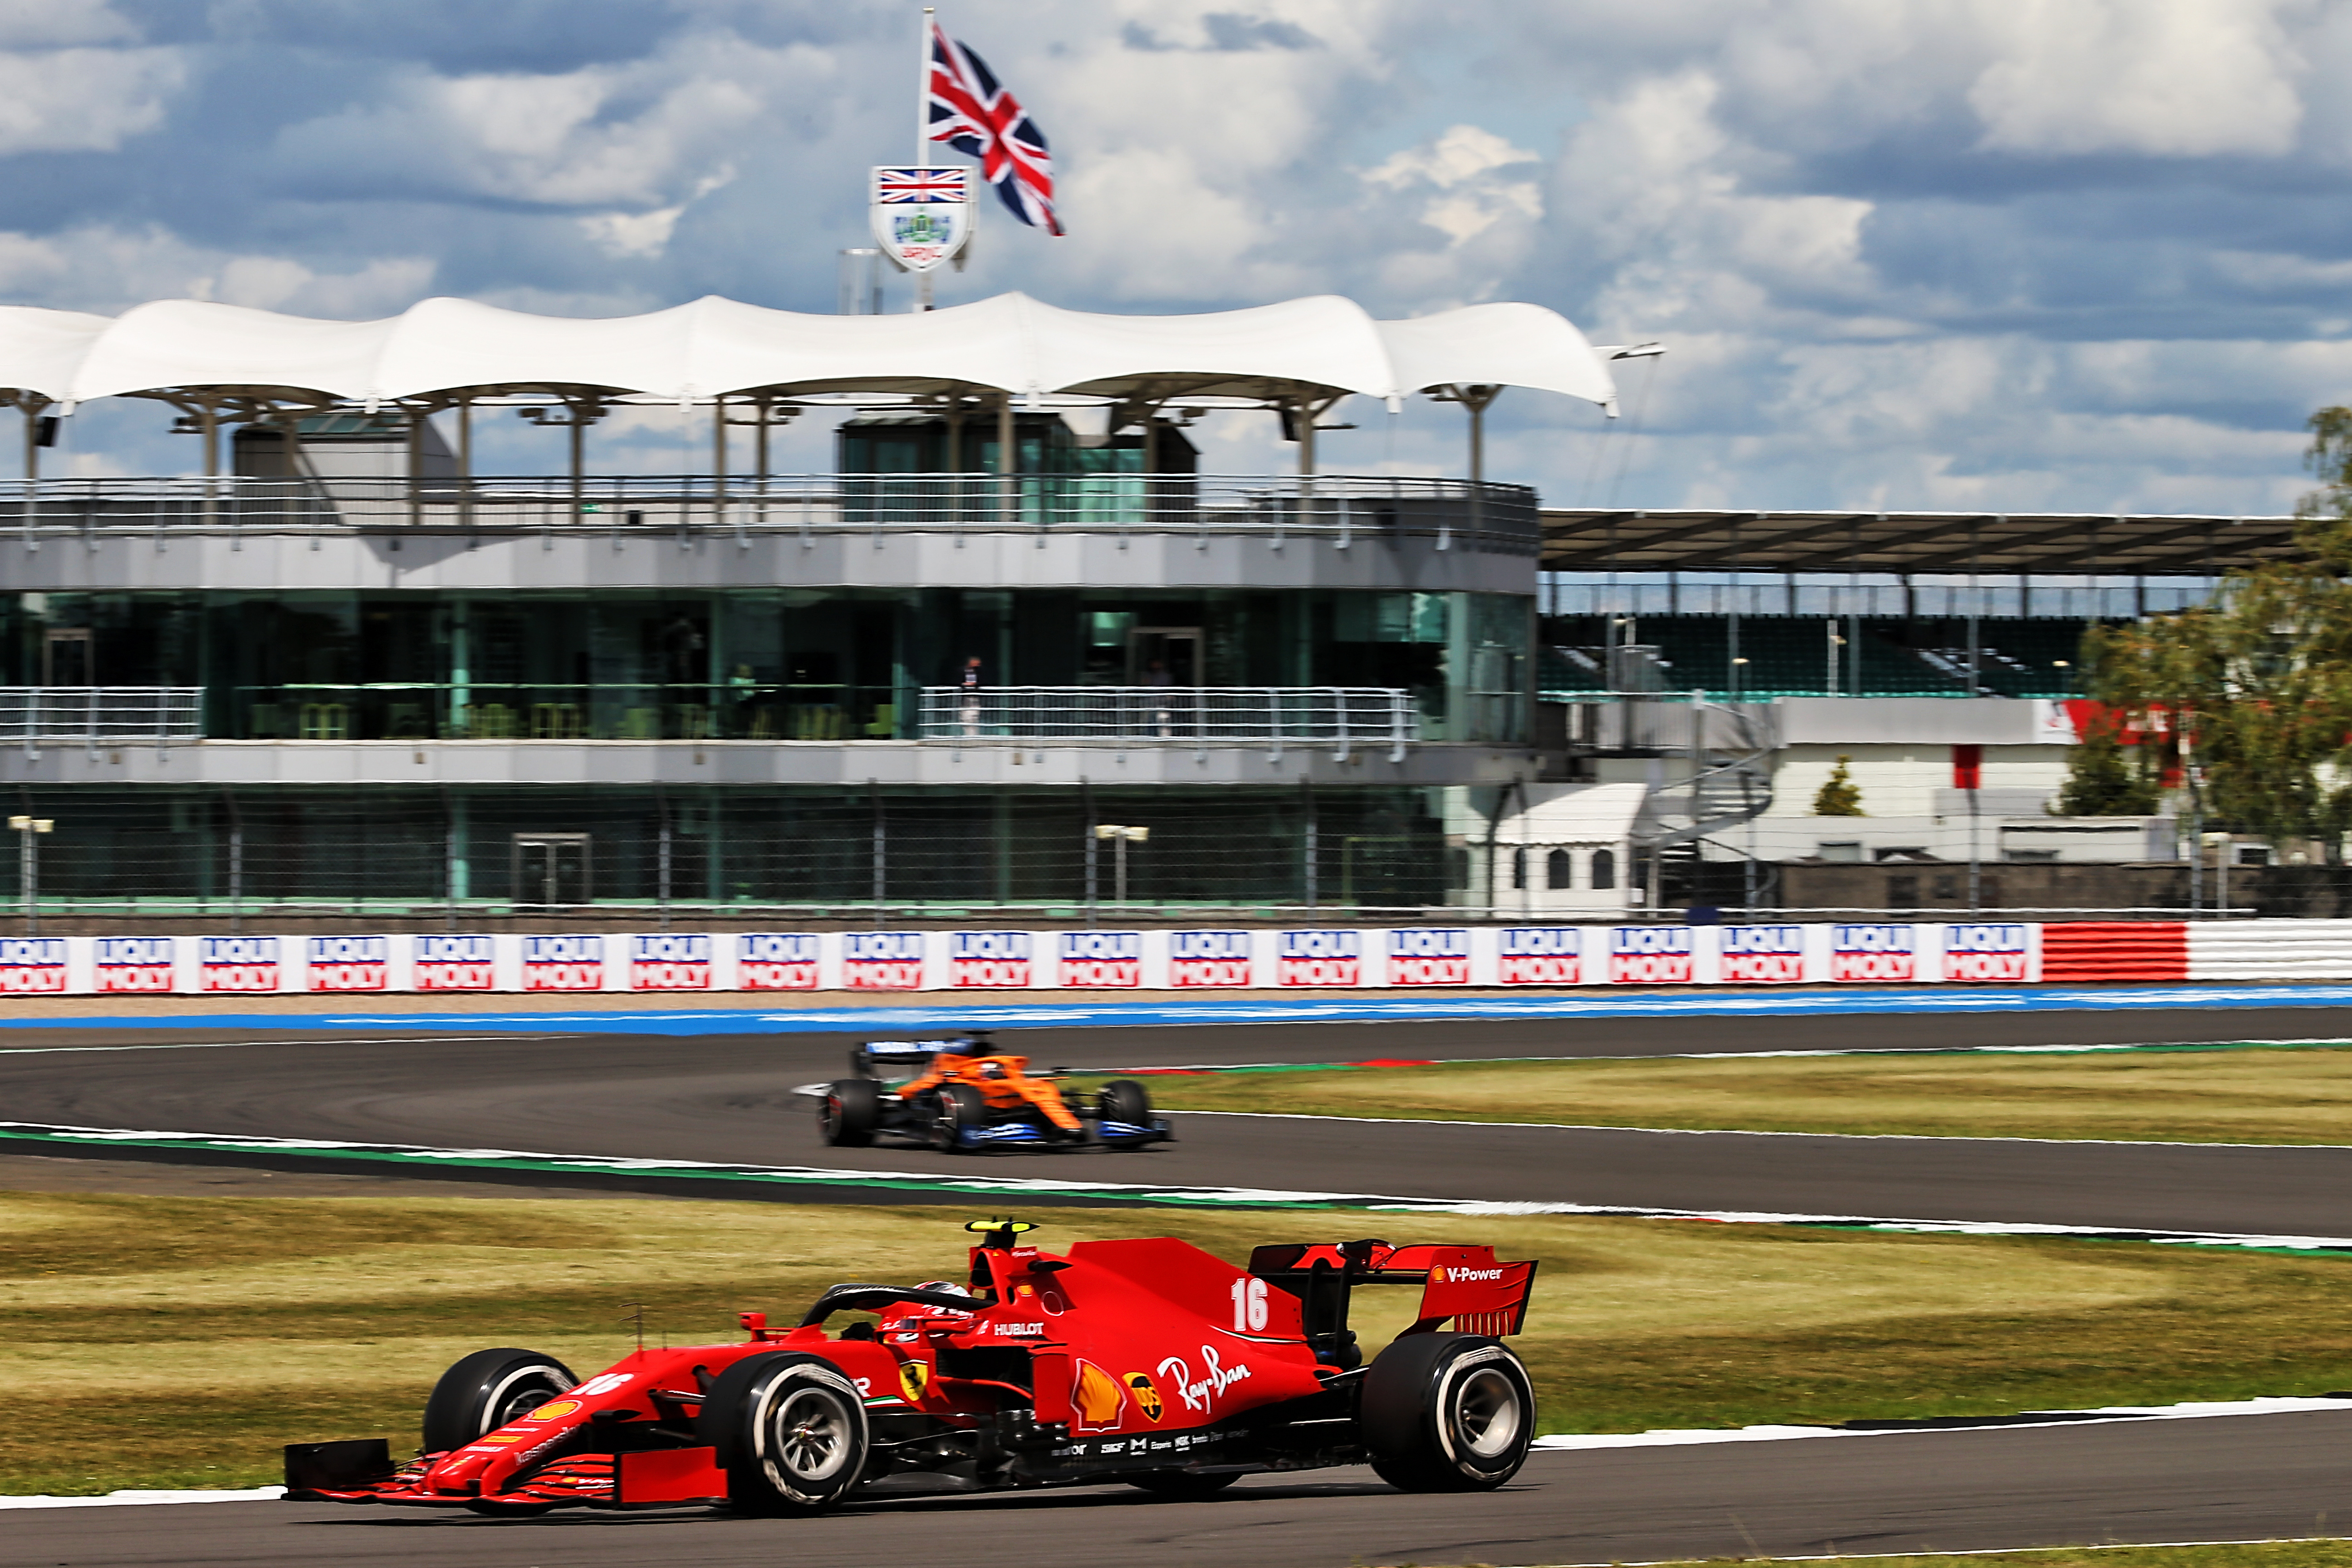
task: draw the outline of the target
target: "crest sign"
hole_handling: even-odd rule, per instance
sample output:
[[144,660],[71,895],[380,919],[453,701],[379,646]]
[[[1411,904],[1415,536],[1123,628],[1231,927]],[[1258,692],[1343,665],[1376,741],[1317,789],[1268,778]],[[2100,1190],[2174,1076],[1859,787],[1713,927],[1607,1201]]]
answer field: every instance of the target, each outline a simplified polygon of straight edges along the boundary
[[969,240],[973,227],[972,170],[965,166],[948,167],[874,167],[870,226],[878,244],[894,262],[910,271],[922,274],[954,258]]

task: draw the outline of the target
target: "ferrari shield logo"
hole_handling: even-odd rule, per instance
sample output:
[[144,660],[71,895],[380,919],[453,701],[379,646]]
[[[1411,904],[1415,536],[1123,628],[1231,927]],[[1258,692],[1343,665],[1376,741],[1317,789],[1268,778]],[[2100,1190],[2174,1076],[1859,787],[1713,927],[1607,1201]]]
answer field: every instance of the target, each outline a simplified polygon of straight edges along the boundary
[[1126,1373],[1122,1380],[1138,1409],[1150,1420],[1156,1423],[1162,1418],[1164,1405],[1158,1390],[1148,1374],[1140,1372]]
[[898,1369],[899,1384],[906,1400],[911,1404],[919,1404],[926,1391],[930,1376],[929,1363],[919,1361],[910,1361],[900,1365]]
[[953,258],[970,238],[972,224],[971,170],[967,167],[877,167],[874,169],[870,226],[878,244],[894,261],[909,271],[924,272]]

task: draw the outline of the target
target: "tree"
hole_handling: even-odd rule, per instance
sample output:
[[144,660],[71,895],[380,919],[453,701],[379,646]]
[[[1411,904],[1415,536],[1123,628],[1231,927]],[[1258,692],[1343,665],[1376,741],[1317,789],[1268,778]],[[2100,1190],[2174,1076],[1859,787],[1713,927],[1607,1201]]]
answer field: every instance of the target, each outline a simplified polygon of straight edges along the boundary
[[2330,407],[2313,415],[2306,460],[2323,484],[2298,506],[2297,557],[2227,575],[2207,605],[2126,626],[2093,627],[2084,644],[2092,693],[2154,743],[2166,787],[2195,789],[2209,818],[2269,837],[2318,837],[2332,861],[2352,814],[2352,786],[2344,782],[2352,752],[2352,408]]
[[1812,806],[1812,815],[1827,816],[1857,817],[1865,816],[1861,805],[1861,792],[1850,777],[1850,755],[1840,754],[1832,770],[1816,795]]
[[2069,760],[2067,776],[2051,810],[2053,816],[2145,816],[2157,813],[2162,793],[2148,764],[2157,748],[2152,744],[2130,749],[2139,754],[2128,758],[2112,715],[2103,715],[2092,721]]

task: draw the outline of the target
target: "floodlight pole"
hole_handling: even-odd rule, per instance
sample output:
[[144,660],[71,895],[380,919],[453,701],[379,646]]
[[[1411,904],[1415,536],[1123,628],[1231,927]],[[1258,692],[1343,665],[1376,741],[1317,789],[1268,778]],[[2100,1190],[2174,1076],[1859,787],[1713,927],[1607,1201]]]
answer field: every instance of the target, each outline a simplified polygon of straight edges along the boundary
[[8,820],[8,826],[19,835],[20,888],[23,896],[25,935],[30,938],[38,934],[37,898],[37,838],[53,831],[54,820],[13,815]]

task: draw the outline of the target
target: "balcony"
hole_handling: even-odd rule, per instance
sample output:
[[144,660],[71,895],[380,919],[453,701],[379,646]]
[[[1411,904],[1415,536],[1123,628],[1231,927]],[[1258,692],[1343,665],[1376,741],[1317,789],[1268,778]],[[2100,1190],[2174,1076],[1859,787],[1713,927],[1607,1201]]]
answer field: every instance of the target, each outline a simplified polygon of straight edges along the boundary
[[656,533],[795,536],[914,533],[1059,533],[1325,540],[1340,546],[1415,538],[1436,545],[1534,557],[1541,542],[1535,491],[1526,487],[1429,479],[1339,476],[830,474],[764,477],[613,476],[447,479],[60,479],[0,481],[0,538],[13,532],[26,543],[115,532],[145,535],[287,533],[317,535],[409,529],[477,535],[588,531],[618,538]]
[[1402,760],[1406,747],[1418,739],[1418,718],[1409,691],[1400,688],[1088,687],[923,688],[919,738],[963,745],[1110,745],[1125,748],[1162,746],[1264,745],[1277,752],[1285,746],[1329,746],[1342,758],[1355,746],[1387,746],[1391,760]]
[[202,739],[202,688],[185,687],[0,687],[0,743],[19,743],[28,748],[42,744],[190,741]]

